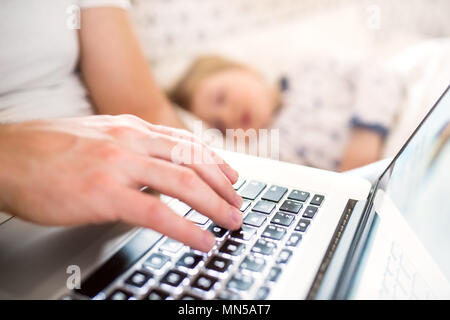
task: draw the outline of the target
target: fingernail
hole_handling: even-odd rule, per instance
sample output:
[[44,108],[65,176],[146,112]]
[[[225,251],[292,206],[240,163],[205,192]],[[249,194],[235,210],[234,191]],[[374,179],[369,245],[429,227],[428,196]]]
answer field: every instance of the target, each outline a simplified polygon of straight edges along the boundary
[[231,180],[232,183],[234,183],[238,180],[239,176],[238,172],[231,167],[230,165],[226,164],[227,172],[228,170],[228,175]]
[[238,172],[235,170],[231,168],[232,176],[233,181],[237,182],[236,181],[238,180],[239,176]]
[[203,246],[201,246],[205,249],[203,251],[207,252],[210,251],[215,244],[216,242],[215,238],[210,232],[205,230],[204,232],[203,230]]
[[241,212],[237,209],[233,207],[231,209],[231,218],[236,229],[240,227],[241,227],[242,223],[243,216]]
[[234,197],[234,200],[233,200],[235,207],[240,208],[242,204],[243,200],[242,200],[241,196],[240,196],[236,193]]

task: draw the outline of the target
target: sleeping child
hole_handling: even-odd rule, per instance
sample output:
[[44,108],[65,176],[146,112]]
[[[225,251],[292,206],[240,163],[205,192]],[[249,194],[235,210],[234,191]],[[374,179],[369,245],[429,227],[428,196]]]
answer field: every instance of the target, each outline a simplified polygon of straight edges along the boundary
[[277,85],[272,85],[266,82],[260,73],[248,66],[228,59],[216,56],[205,56],[197,59],[187,70],[169,92],[169,96],[173,102],[191,112],[210,126],[220,129],[255,129],[268,128],[279,129],[279,150],[280,160],[331,170],[342,171],[358,167],[378,160],[381,156],[383,143],[394,120],[397,107],[401,101],[402,87],[399,80],[392,74],[379,66],[373,64],[357,65],[326,57],[314,57],[310,59],[304,59],[282,77]]

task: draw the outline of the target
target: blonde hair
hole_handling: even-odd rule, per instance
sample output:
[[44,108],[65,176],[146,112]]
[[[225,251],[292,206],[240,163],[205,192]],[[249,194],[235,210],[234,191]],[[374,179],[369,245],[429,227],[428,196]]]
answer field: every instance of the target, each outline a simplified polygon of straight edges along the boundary
[[253,71],[248,67],[238,62],[217,56],[210,55],[200,57],[195,60],[190,67],[186,70],[182,76],[168,92],[168,96],[171,101],[183,108],[190,109],[191,99],[193,94],[202,80],[206,79],[208,77],[221,72],[235,69],[236,70],[244,70]]

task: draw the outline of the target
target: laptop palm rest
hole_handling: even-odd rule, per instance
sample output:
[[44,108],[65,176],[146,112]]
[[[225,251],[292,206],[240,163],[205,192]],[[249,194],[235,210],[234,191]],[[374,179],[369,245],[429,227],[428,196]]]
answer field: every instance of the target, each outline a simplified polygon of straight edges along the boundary
[[79,266],[82,279],[97,266],[102,263],[125,243],[136,229],[121,223],[116,223],[78,227],[47,227],[25,222],[17,218],[13,218],[0,225],[0,298],[40,299],[55,298],[55,294],[67,290],[66,282],[69,276],[66,269],[72,265]]

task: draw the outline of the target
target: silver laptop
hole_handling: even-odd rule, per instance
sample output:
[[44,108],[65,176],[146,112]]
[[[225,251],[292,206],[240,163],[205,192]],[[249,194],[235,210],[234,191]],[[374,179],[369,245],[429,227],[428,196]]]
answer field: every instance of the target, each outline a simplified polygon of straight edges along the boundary
[[226,160],[240,172],[241,177],[234,187],[243,198],[244,225],[237,231],[225,230],[177,199],[161,197],[174,211],[213,233],[218,241],[210,253],[202,253],[148,229],[137,228],[119,223],[71,228],[37,226],[4,214],[0,215],[0,299],[290,299],[450,299],[450,235],[450,93],[448,87],[405,145],[375,183],[359,177],[336,173],[229,152],[221,151]]

